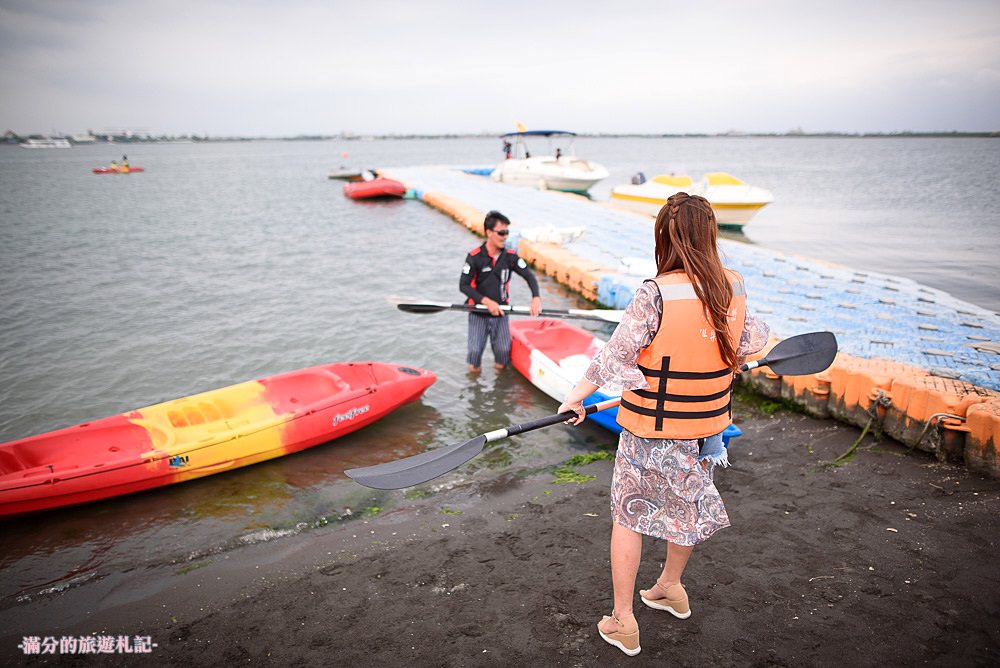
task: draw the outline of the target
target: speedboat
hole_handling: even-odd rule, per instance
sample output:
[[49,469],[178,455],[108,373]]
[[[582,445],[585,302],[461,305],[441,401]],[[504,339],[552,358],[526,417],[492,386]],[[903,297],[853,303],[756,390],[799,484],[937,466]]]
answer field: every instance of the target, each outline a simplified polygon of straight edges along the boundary
[[[574,147],[576,134],[572,132],[551,130],[513,132],[502,135],[506,159],[495,167],[491,175],[494,181],[517,186],[525,186],[579,193],[584,193],[597,182],[609,176],[608,170],[597,163],[576,157]],[[543,137],[549,140],[549,154],[532,156],[525,140],[533,137]],[[561,139],[566,141],[566,151],[560,145],[552,152],[552,144]]]
[[633,210],[655,216],[671,195],[682,191],[692,195],[700,195],[709,201],[715,213],[718,226],[742,228],[761,208],[774,201],[772,193],[766,189],[746,184],[728,173],[716,172],[706,174],[696,183],[688,175],[659,175],[647,181],[641,172],[632,178],[632,183],[613,187],[611,195],[611,201]]

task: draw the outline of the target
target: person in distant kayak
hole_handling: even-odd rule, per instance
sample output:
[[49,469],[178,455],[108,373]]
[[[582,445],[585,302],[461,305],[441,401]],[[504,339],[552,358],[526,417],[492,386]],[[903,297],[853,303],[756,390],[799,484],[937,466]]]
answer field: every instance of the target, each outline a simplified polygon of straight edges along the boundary
[[586,417],[581,402],[600,387],[623,390],[617,420],[623,428],[618,446],[611,489],[612,534],[610,546],[614,609],[597,624],[602,638],[631,656],[640,653],[639,628],[631,607],[644,534],[667,541],[664,565],[653,587],[638,591],[643,604],[685,620],[691,613],[688,596],[680,579],[694,547],[730,523],[712,476],[716,465],[729,465],[721,434],[731,422],[731,390],[735,372],[746,356],[763,349],[770,329],[746,310],[746,295],[741,275],[723,267],[717,251],[717,224],[708,200],[681,192],[670,197],[658,214],[655,225],[656,278],[646,280],[637,290],[615,331],[558,410],[577,413],[569,422],[577,425]]
[[489,313],[471,312],[468,317],[468,348],[467,361],[470,371],[479,372],[487,340],[491,343],[496,368],[501,369],[509,365],[511,345],[508,320],[501,306],[509,304],[509,285],[512,272],[520,275],[526,280],[532,295],[529,311],[535,317],[541,310],[538,281],[524,260],[518,257],[516,252],[505,247],[510,225],[509,219],[498,211],[490,211],[486,215],[484,222],[486,241],[468,253],[463,267],[459,286],[461,291],[468,299],[468,305],[484,305]]
[[128,160],[127,155],[123,155],[121,162],[121,167],[125,168],[129,167],[129,163]]

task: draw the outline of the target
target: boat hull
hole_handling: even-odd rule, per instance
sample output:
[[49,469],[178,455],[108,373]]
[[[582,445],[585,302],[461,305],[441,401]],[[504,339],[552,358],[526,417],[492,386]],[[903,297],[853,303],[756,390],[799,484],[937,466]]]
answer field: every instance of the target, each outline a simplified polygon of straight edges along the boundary
[[600,165],[586,160],[563,158],[558,160],[553,157],[540,157],[524,159],[510,159],[499,164],[490,175],[494,181],[515,186],[530,187],[580,193],[585,193],[594,185],[608,176],[608,171]]
[[334,180],[342,180],[352,182],[358,182],[363,180],[363,170],[342,168],[344,169],[331,170],[328,175],[328,179]]
[[71,148],[70,142],[64,138],[59,138],[55,139],[30,139],[18,145],[22,148],[31,149],[44,149],[67,148]]
[[395,180],[381,177],[368,181],[362,181],[345,183],[343,189],[346,196],[352,199],[397,198],[401,198],[405,196],[407,189],[404,184]]
[[337,438],[368,425],[406,403],[417,400],[437,378],[429,371],[376,362],[363,362],[317,366],[255,380],[0,445],[0,516],[11,516],[102,499],[191,480],[296,452]]
[[[583,375],[594,356],[603,346],[605,342],[587,331],[564,321],[552,319],[511,320],[510,327],[512,346],[512,365],[534,385],[553,399],[561,403]],[[622,428],[617,422],[617,406],[589,415],[587,419],[616,434],[621,432]],[[584,400],[583,404],[587,405],[622,396],[620,392],[602,388]],[[734,425],[730,425],[722,435],[727,448],[730,439],[743,433]]]
[[726,227],[741,227],[747,224],[760,209],[773,201],[771,193],[761,188],[740,183],[730,184],[716,184],[708,183],[704,181],[683,187],[650,181],[636,185],[630,184],[617,186],[612,189],[610,201],[634,211],[655,217],[671,195],[681,191],[705,197],[712,206],[718,225]]

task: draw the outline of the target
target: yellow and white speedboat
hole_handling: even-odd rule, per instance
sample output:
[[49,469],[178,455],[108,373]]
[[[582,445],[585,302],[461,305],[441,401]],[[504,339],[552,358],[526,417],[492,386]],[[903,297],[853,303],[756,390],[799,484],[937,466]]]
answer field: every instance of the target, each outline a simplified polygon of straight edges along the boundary
[[681,191],[704,197],[712,204],[718,225],[728,227],[742,227],[762,208],[774,200],[772,193],[765,189],[746,184],[732,175],[721,172],[712,172],[704,175],[700,181],[695,182],[687,175],[659,175],[647,181],[641,173],[634,176],[631,184],[617,186],[612,189],[611,201],[633,210],[655,216],[671,195]]

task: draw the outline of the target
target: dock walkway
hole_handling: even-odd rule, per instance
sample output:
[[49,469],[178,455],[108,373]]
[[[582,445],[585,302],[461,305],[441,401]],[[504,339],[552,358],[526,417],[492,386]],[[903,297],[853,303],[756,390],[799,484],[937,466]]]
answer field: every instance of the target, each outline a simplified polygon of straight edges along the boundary
[[[779,339],[809,331],[828,330],[836,333],[842,354],[830,370],[812,377],[781,379],[762,370],[751,377],[760,390],[797,401],[815,415],[831,415],[862,425],[874,419],[895,438],[1000,476],[1000,315],[905,278],[841,266],[801,256],[784,254],[742,242],[719,239],[724,263],[744,275],[752,310],[766,320]],[[404,182],[419,198],[481,234],[485,211],[501,209],[514,223],[509,243],[540,270],[588,298],[610,308],[625,308],[638,284],[655,274],[652,218],[573,195],[507,186],[447,165],[383,169],[383,174]]]

